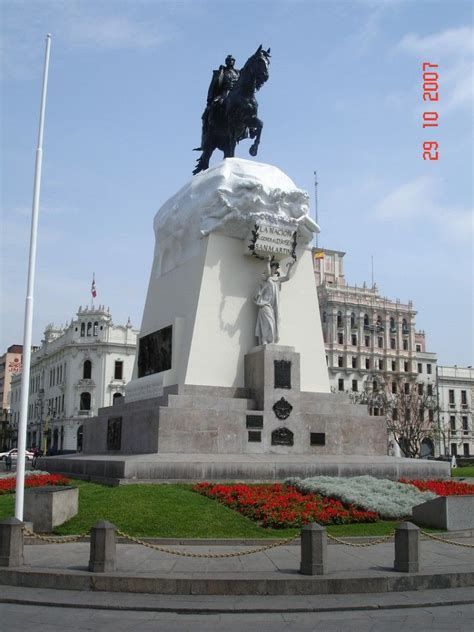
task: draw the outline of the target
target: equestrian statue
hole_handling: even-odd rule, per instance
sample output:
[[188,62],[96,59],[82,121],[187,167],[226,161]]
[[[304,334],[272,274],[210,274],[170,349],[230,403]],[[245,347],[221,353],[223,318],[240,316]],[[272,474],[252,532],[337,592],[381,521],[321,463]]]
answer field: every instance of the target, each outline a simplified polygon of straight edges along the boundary
[[202,131],[201,146],[194,149],[202,153],[192,174],[208,169],[211,156],[215,149],[220,149],[224,154],[224,158],[234,157],[236,144],[243,139],[248,138],[255,139],[248,152],[256,157],[263,126],[263,122],[257,117],[258,105],[255,94],[269,78],[270,48],[265,51],[260,44],[256,52],[250,57],[240,71],[234,68],[235,60],[232,55],[228,55],[225,61],[225,66],[221,65],[218,70],[214,70],[208,93],[207,104],[202,117]]

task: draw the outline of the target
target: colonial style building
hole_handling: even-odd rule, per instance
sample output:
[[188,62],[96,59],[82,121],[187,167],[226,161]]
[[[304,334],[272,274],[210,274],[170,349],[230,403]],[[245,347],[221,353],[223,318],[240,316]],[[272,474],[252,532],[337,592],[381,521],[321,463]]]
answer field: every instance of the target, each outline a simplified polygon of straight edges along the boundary
[[438,386],[439,412],[441,433],[440,442],[440,449],[441,453],[459,456],[470,456],[474,455],[473,417],[472,410],[474,399],[474,369],[470,367],[458,367],[438,366]]
[[[76,319],[62,328],[50,325],[46,328],[41,346],[32,354],[30,375],[28,417],[27,446],[66,452],[80,450],[82,445],[82,423],[84,418],[96,415],[99,407],[112,405],[116,399],[123,396],[125,384],[131,379],[134,364],[138,331],[133,329],[130,321],[125,325],[114,325],[109,310],[101,305],[97,308],[79,308]],[[20,411],[20,376],[12,379],[11,410],[11,420],[14,428],[18,426]]]
[[[344,276],[344,252],[326,249],[313,249],[313,257],[327,361],[331,386],[336,391],[361,392],[368,378],[377,375],[388,383],[400,380],[417,381],[429,395],[436,395],[436,354],[426,350],[425,332],[416,330],[415,323],[416,312],[411,301],[403,303],[398,300],[393,301],[380,295],[377,285],[368,288],[365,283],[360,287],[347,285]],[[423,446],[423,454],[427,456],[436,452],[435,444],[427,439]],[[373,409],[373,414],[383,414],[382,410]]]

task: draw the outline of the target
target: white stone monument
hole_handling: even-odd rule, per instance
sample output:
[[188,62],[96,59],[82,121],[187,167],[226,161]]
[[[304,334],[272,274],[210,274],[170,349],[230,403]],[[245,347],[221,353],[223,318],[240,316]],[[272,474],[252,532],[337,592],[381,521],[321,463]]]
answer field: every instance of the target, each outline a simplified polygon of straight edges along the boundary
[[154,219],[156,245],[141,329],[134,378],[126,388],[126,402],[161,396],[164,387],[175,385],[190,385],[244,388],[244,355],[257,345],[256,328],[259,307],[254,302],[255,293],[267,265],[268,255],[284,270],[292,266],[291,281],[279,289],[279,336],[274,342],[293,347],[300,355],[302,391],[326,393],[330,391],[310,247],[313,235],[320,230],[308,214],[308,195],[296,187],[289,177],[274,166],[236,158],[229,158],[196,176],[161,207]]

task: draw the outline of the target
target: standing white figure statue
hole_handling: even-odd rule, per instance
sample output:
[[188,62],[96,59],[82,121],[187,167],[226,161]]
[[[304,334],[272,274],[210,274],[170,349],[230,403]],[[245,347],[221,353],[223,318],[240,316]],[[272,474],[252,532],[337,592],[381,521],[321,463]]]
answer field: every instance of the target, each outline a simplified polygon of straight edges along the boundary
[[291,261],[287,267],[287,273],[285,277],[281,277],[280,275],[278,262],[268,257],[267,262],[266,271],[263,273],[264,279],[261,283],[254,300],[255,304],[259,307],[258,311],[255,335],[258,339],[259,345],[275,343],[279,343],[279,330],[280,310],[279,306],[281,283],[287,282],[290,278],[290,273],[295,260]]

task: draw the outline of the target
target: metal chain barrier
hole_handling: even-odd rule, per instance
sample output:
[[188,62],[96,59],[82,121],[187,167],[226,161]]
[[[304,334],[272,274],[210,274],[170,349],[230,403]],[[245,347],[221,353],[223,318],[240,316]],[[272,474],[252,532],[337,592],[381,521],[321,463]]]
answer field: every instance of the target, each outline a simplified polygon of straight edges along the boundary
[[209,558],[214,559],[227,558],[231,558],[243,556],[261,552],[290,543],[300,537],[300,533],[297,533],[295,536],[253,549],[248,549],[240,552],[220,553],[193,553],[186,551],[179,551],[153,544],[132,536],[130,536],[119,530],[117,530],[117,535],[125,538],[130,541],[144,546],[151,549],[170,554],[184,557],[197,558]]
[[388,536],[384,536],[376,540],[371,541],[366,543],[355,543],[349,542],[327,534],[327,538],[339,544],[350,546],[358,548],[363,548],[375,545],[384,543],[388,541],[394,537],[394,532]]
[[468,548],[474,548],[474,544],[461,543],[450,540],[436,536],[427,532],[421,530],[420,533],[429,538],[434,540],[453,545]]
[[23,529],[25,535],[39,540],[54,544],[69,543],[75,542],[90,535],[91,534],[87,533],[75,536],[63,536],[60,538],[55,538],[38,534],[34,532],[28,528],[24,526]]

